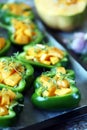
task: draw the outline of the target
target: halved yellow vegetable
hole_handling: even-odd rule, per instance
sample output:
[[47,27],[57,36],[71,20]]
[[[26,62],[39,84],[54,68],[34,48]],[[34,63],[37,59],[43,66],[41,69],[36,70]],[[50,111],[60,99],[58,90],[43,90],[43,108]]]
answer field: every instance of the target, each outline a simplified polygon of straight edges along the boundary
[[50,27],[54,29],[59,29],[65,31],[71,31],[82,25],[83,25],[83,23],[85,19],[86,15],[86,11],[87,1],[85,0],[49,0],[51,1],[47,0],[35,0],[35,6],[38,13],[38,14],[45,24]]

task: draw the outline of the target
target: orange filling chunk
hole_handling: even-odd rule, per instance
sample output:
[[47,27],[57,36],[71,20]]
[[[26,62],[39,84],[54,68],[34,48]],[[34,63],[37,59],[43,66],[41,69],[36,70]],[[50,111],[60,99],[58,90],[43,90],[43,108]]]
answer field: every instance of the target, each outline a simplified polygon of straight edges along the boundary
[[0,38],[0,50],[4,48],[5,46],[5,42],[6,44],[5,38],[1,37]]
[[3,90],[0,90],[0,116],[8,115],[9,114],[9,110],[8,109],[11,103],[16,97],[15,93],[13,91],[5,89],[1,89]]

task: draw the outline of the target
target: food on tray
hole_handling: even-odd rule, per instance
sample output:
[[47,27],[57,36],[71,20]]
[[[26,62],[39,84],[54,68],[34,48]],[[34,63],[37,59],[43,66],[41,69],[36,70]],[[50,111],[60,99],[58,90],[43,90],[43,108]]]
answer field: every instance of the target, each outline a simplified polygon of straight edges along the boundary
[[14,36],[14,41],[18,44],[22,44],[20,45],[25,44],[27,44],[33,40],[37,39],[38,36],[39,38],[39,32],[40,34],[39,30],[35,30],[35,25],[32,23],[27,24],[21,21],[19,21],[15,19],[12,21],[12,23],[15,29]]
[[77,28],[78,27],[82,26],[86,16],[86,10],[87,2],[82,0],[50,0],[50,3],[49,0],[35,0],[35,6],[38,13],[38,14],[42,20],[43,20],[46,25],[54,29],[59,29],[65,31],[72,31],[72,30]]
[[[5,88],[4,87],[1,91],[0,89],[0,128],[1,126],[5,127],[3,126],[8,126],[12,124],[14,119],[15,119],[15,118],[17,114],[17,112],[21,110],[23,101],[23,97],[22,94],[17,93],[19,92],[15,92],[9,89]],[[22,105],[19,105],[20,104]]]
[[25,20],[21,20],[13,19],[10,21],[10,25],[6,25],[2,23],[0,23],[0,26],[8,30],[9,32],[10,37],[9,35],[11,42],[17,45],[22,45],[31,44],[35,44],[39,42],[43,39],[43,36],[41,32],[36,26],[37,25],[29,20],[27,22],[26,18]]
[[9,41],[3,37],[0,37],[0,56],[2,56],[6,54],[10,48],[10,44],[11,45]]
[[53,46],[49,46],[46,44],[42,45],[44,44],[35,44],[37,45],[33,45],[25,46],[24,48],[24,52],[20,53],[18,57],[20,60],[26,63],[29,63],[33,65],[42,67],[51,68],[55,66],[62,66],[60,65],[66,66],[68,62],[68,56],[67,52],[58,48]]
[[1,4],[0,11],[1,15],[4,15],[1,17],[5,20],[3,21],[7,21],[5,22],[8,23],[8,19],[11,18],[16,17],[14,18],[19,18],[23,19],[27,17],[27,18],[32,19],[34,19],[34,14],[31,7],[28,5],[24,3],[19,3],[21,2],[17,3],[7,3],[3,4],[5,3]]
[[5,58],[0,58],[0,88],[5,88],[3,87],[8,88],[9,88],[15,91],[21,92],[25,90],[26,88],[26,86],[28,86],[28,88],[31,83],[33,79],[33,73],[34,71],[32,66],[31,65],[27,65],[17,60],[13,57],[9,58],[10,57],[3,57]]
[[50,71],[44,72],[38,77],[36,79],[34,83],[35,91],[32,96],[31,99],[32,103],[37,107],[39,108],[51,110],[59,109],[63,110],[61,109],[66,109],[73,108],[77,106],[78,106],[80,99],[80,94],[79,90],[76,86],[75,81],[75,74],[73,70],[71,70],[67,69],[67,70],[63,67],[55,67],[57,68],[52,68]]
[[5,46],[5,41],[6,43],[5,38],[1,37],[0,37],[0,50],[4,48]]

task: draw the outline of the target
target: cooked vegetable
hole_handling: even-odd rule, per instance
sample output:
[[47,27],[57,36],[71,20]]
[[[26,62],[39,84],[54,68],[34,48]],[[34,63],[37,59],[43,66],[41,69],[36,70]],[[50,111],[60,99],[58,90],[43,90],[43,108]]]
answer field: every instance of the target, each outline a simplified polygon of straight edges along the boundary
[[6,54],[10,48],[10,44],[11,45],[9,41],[3,37],[0,37],[0,56],[2,56]]
[[20,53],[18,57],[19,59],[27,63],[29,63],[33,65],[40,66],[44,67],[51,68],[55,66],[59,66],[64,65],[65,67],[68,61],[67,55],[68,56],[66,52],[62,50],[61,50],[58,48],[51,46],[49,46],[45,44],[44,45],[40,44],[36,44],[36,45],[25,46],[24,48],[24,52]]
[[5,39],[2,37],[0,37],[0,51],[3,47],[4,49],[5,43]]
[[61,110],[63,109],[67,109],[76,107],[79,103],[80,99],[80,93],[77,87],[76,88],[75,79],[75,75],[73,70],[67,70],[63,67],[57,67],[55,68],[54,68],[49,71],[43,73],[38,77],[36,79],[34,83],[35,91],[32,96],[31,99],[32,102],[36,107],[44,109],[52,110],[61,109]]
[[27,18],[32,20],[33,18],[34,20],[34,14],[31,7],[28,5],[24,3],[19,3],[21,2],[17,3],[7,3],[3,4],[5,3],[1,4],[1,9],[0,10],[1,16],[3,20],[5,23],[5,24],[9,24],[10,20],[13,18],[18,18],[23,19]]
[[8,88],[9,88],[15,91],[22,92],[25,90],[27,84],[28,88],[29,87],[33,79],[33,73],[34,71],[32,67],[33,66],[27,65],[13,58],[3,57],[5,58],[0,58],[0,88],[5,88],[3,87]]
[[[19,92],[15,92],[9,89],[5,88],[4,87],[1,91],[0,89],[0,126],[4,127],[7,126],[11,125],[11,124],[15,119],[18,113],[19,111],[20,113],[20,111],[23,106],[22,105],[23,101],[23,97],[22,94],[17,93]],[[14,109],[15,108],[17,109]]]
[[12,18],[10,25],[7,25],[0,23],[0,26],[8,30],[9,31],[9,35],[10,39],[12,42],[13,43],[17,45],[21,45],[19,46],[24,45],[31,44],[35,44],[39,42],[43,39],[43,36],[41,32],[37,27],[35,23],[34,23],[29,20],[27,21],[26,19],[22,21],[23,20],[13,19]]

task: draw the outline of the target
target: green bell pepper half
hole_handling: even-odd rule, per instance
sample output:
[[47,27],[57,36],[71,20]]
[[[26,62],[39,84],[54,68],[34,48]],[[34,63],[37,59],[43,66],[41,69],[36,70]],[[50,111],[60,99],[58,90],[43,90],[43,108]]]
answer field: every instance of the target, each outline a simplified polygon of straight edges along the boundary
[[13,44],[19,46],[23,46],[31,44],[34,45],[42,41],[43,37],[44,37],[40,30],[36,28],[35,30],[36,36],[32,37],[31,41],[29,43],[25,44],[20,44],[16,42],[15,42],[14,38],[14,34],[13,33],[9,33],[10,40],[11,40]]
[[67,94],[63,96],[58,96],[46,97],[42,97],[41,94],[41,90],[42,92],[41,87],[35,90],[35,93],[32,95],[31,100],[32,102],[37,108],[49,110],[61,110],[74,108],[78,106],[81,96],[79,92],[77,87],[73,85],[70,86],[72,90],[73,91],[69,94]]
[[[61,74],[61,79],[65,79],[69,80],[70,83],[75,85],[75,72],[71,69],[66,69],[66,74]],[[57,73],[57,68],[59,67],[53,67],[55,68],[51,68],[51,70],[46,72],[42,72],[42,74],[40,74],[51,78],[53,78]],[[33,85],[34,83],[34,87],[35,89],[41,87],[42,86],[40,82],[40,76],[38,76],[34,81]]]
[[[63,95],[59,95],[47,96],[43,96],[42,94],[43,92],[47,87],[48,86],[44,86],[43,82],[41,82],[40,78],[42,75],[45,76],[50,77],[49,81],[48,82],[52,81],[53,80],[54,85],[57,84],[57,83],[54,78],[57,73],[58,73],[56,69],[59,67],[55,67],[57,68],[52,68],[50,71],[44,72],[39,76],[38,76],[34,82],[34,88],[35,90],[31,97],[31,100],[32,104],[38,108],[42,109],[51,110],[58,110],[71,109],[77,107],[80,101],[81,97],[80,91],[79,90],[76,86],[75,79],[75,74],[73,70],[69,69],[66,70],[66,74],[60,73],[61,80],[64,79],[68,80],[68,83],[69,81],[71,91],[70,92]],[[46,85],[46,83],[44,84]],[[58,85],[57,87],[59,87]]]
[[[13,124],[16,120],[17,116],[19,116],[19,114],[23,108],[23,106],[24,98],[22,94],[17,92],[13,92],[16,94],[16,98],[13,100],[8,109],[9,113],[8,115],[0,116],[0,127],[3,127],[1,128],[5,127],[4,128],[10,126],[14,125]],[[8,90],[7,87],[6,90]]]
[[13,18],[20,20],[25,20],[25,19],[29,20],[33,19],[34,15],[33,14],[31,11],[32,16],[31,14],[29,17],[27,17],[15,15],[10,14],[5,11],[0,10],[1,16],[0,14],[1,22],[7,25],[10,25],[12,19],[15,19]]
[[[53,65],[49,65],[42,63],[38,61],[35,61],[26,59],[25,55],[26,57],[26,53],[29,48],[37,46],[37,44],[33,45],[34,44],[30,45],[27,45],[23,47],[23,49],[24,51],[19,54],[18,59],[24,62],[25,63],[27,63],[37,67],[42,67],[50,69],[51,68],[59,66],[65,66],[66,67],[67,66],[69,61],[68,57],[68,53],[66,51],[62,51],[64,52],[64,56],[60,61]],[[45,47],[47,44],[44,44]],[[49,47],[51,47],[50,45]]]
[[6,54],[9,50],[11,45],[10,41],[6,39],[6,43],[4,47],[0,50],[0,56],[2,56],[6,55]]
[[36,24],[32,22],[35,26],[34,31],[36,34],[36,35],[32,37],[31,41],[29,41],[29,43],[24,44],[26,43],[22,44],[24,43],[21,44],[20,42],[20,44],[15,41],[14,36],[15,29],[14,28],[10,23],[10,25],[6,25],[1,22],[0,23],[0,27],[4,28],[4,29],[8,30],[8,33],[10,41],[15,45],[19,46],[23,46],[32,44],[33,45],[39,43],[43,40],[44,36],[40,30],[38,28]]
[[[2,57],[1,59],[0,57],[0,62],[5,62],[8,66],[8,64],[13,62],[19,64],[21,64],[24,68],[25,69],[24,73],[21,74],[23,74],[22,78],[17,85],[12,87],[13,86],[6,85],[2,83],[0,83],[0,88],[8,88],[14,91],[19,92],[24,92],[28,87],[28,90],[30,86],[33,81],[34,77],[34,70],[32,66],[28,64],[24,64],[24,63],[20,61],[15,58],[9,57]],[[4,70],[7,71],[9,70]]]
[[[1,13],[0,17],[2,22],[4,22],[4,24],[10,24],[11,19],[16,18],[17,19],[18,18],[22,20],[28,18],[26,19],[34,20],[34,16],[35,17],[33,12],[31,8],[29,9],[25,9],[25,11],[26,11],[30,14],[27,16],[25,16],[18,14],[13,13],[9,10],[11,9],[3,9],[3,7],[7,4],[1,3],[0,6],[0,15]],[[16,3],[19,4],[21,3]]]

